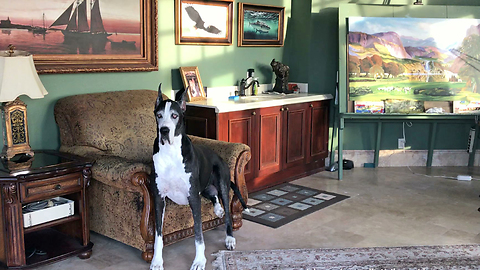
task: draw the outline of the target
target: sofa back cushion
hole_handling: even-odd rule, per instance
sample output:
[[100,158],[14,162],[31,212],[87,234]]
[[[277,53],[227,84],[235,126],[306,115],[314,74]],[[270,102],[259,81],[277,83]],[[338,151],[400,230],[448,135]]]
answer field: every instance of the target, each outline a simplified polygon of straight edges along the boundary
[[147,90],[130,90],[77,95],[63,98],[56,103],[54,112],[56,121],[59,128],[62,147],[83,146],[101,151],[106,154],[117,156],[141,162],[150,162],[152,158],[153,144],[156,134],[156,124],[153,112],[157,95],[157,91]]

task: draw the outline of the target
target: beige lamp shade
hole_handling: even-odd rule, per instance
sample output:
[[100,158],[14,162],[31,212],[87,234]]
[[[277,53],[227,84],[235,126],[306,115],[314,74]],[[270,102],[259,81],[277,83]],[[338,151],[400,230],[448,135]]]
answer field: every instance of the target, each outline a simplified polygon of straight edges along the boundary
[[26,155],[33,157],[34,153],[30,147],[27,120],[27,106],[18,97],[22,95],[26,95],[33,99],[43,98],[47,93],[37,74],[33,60],[33,56],[23,51],[13,50],[7,51],[0,51],[0,98],[3,124],[4,138],[4,147],[0,158],[10,160],[19,154]]
[[0,102],[6,102],[15,100],[19,96],[26,95],[33,99],[43,98],[48,93],[41,82],[35,68],[33,56],[21,51],[16,51],[12,56],[8,56],[8,51],[0,51]]

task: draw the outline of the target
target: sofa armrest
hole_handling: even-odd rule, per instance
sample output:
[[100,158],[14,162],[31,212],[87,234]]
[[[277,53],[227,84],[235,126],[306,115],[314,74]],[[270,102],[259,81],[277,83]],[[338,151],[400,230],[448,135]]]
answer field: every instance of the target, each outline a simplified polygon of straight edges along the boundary
[[136,161],[132,161],[118,156],[106,155],[103,151],[93,148],[94,147],[80,146],[67,147],[61,146],[60,151],[91,158],[91,159],[96,160],[92,167],[92,178],[105,184],[111,186],[129,191],[142,192],[141,187],[133,184],[135,174],[140,173],[144,173],[148,176],[151,172],[151,165]]
[[250,146],[240,143],[234,143],[216,140],[198,137],[197,136],[189,135],[189,137],[194,144],[207,146],[217,153],[223,160],[227,163],[231,170],[234,170],[238,158],[242,152],[246,151],[250,152]]
[[132,183],[135,174],[140,173],[146,173],[148,176],[151,172],[151,166],[144,163],[136,162],[125,159],[120,157],[114,156],[109,156],[105,155],[95,157],[95,162],[92,168],[92,177],[97,180],[102,182],[105,184],[113,186],[130,191],[140,191],[137,187],[133,186]]

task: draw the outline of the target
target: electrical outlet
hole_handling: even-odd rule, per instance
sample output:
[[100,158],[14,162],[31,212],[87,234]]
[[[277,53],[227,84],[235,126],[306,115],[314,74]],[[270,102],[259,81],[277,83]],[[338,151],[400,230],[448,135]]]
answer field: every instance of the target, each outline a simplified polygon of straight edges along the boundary
[[403,138],[399,138],[398,141],[398,149],[403,149],[405,148],[406,140]]

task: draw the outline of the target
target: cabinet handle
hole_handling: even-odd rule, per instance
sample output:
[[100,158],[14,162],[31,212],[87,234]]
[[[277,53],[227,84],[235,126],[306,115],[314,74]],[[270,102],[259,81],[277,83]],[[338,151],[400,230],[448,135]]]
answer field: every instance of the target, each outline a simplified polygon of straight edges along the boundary
[[287,107],[284,109],[287,111],[290,109]]
[[57,190],[61,189],[61,185],[59,184],[58,184],[53,188],[56,190]]
[[280,110],[280,111],[284,111],[284,110],[283,106]]
[[255,110],[253,113],[252,111],[252,115],[256,115],[256,114]]
[[315,106],[313,104],[309,104],[311,105],[309,106],[313,108]]

